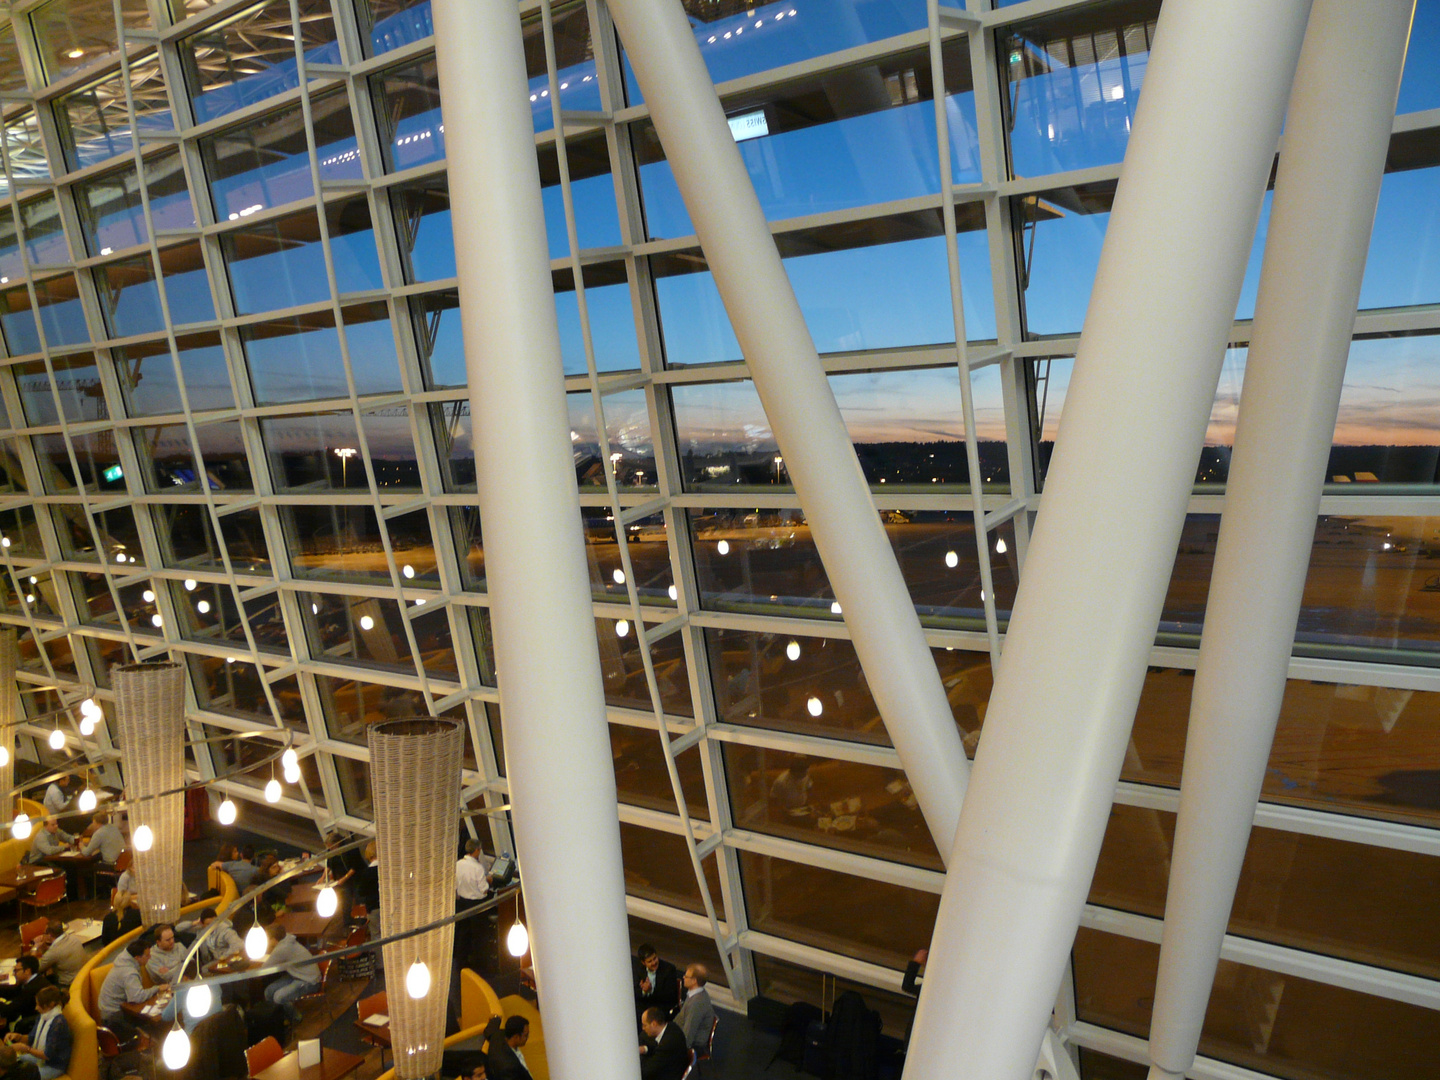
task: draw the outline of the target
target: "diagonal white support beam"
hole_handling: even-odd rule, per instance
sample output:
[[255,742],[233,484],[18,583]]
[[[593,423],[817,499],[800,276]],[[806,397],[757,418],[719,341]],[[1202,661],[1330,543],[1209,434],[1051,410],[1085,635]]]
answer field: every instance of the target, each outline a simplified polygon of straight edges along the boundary
[[432,11],[447,148],[447,166],[482,520],[504,728],[507,772],[549,1062],[555,1076],[639,1077],[629,977],[629,947],[615,785],[575,474],[519,14],[514,0],[434,0]]
[[1029,1080],[1071,948],[1104,833],[1170,575],[1224,354],[1310,6],[1309,0],[1168,0],[1163,7],[1104,245],[1047,482],[946,879],[905,1070],[906,1080]]
[[1179,1079],[1193,1063],[1280,711],[1387,150],[1415,0],[1314,0],[1289,106],[1225,501],[1195,678],[1150,1040],[1151,1080]]
[[681,4],[676,0],[611,0],[609,6],[788,470],[873,695],[939,851],[946,856],[952,844],[969,769],[960,736],[911,599],[779,254]]

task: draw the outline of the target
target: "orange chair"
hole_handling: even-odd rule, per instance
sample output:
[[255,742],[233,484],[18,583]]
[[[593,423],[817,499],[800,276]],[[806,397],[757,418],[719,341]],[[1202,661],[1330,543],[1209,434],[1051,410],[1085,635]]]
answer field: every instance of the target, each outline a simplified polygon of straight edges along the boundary
[[118,882],[119,877],[130,867],[133,859],[133,853],[127,848],[119,854],[113,867],[98,866],[91,872],[95,883],[93,889],[97,896],[99,892],[98,883],[101,878]]
[[697,1052],[692,1048],[689,1052],[689,1059],[684,1072],[681,1077],[681,1080],[688,1080],[695,1075],[695,1071],[697,1062]]
[[22,897],[20,901],[21,912],[28,907],[35,912],[54,907],[66,901],[66,879],[62,873],[41,882],[30,897]]
[[20,926],[20,932],[22,948],[27,948],[40,936],[45,932],[48,926],[48,917],[42,916]]
[[274,1036],[268,1036],[260,1042],[246,1050],[247,1068],[250,1077],[254,1077],[281,1059],[285,1053],[281,1045]]
[[321,978],[312,990],[291,999],[291,1003],[298,1008],[311,1003],[319,1002],[322,1007],[322,1015],[325,1019],[323,1026],[328,1027],[330,1023],[328,1011],[328,992],[330,985],[331,973],[335,966],[331,959],[319,959],[316,964],[321,974]]
[[383,1015],[388,1014],[388,1000],[387,991],[382,991],[361,999],[357,1003],[357,1020],[355,1024],[356,1031],[362,1041],[381,1050],[381,1070],[385,1068],[385,1052],[390,1046],[390,1041],[387,1035],[378,1033],[374,1026],[366,1023],[367,1018],[377,1014]]

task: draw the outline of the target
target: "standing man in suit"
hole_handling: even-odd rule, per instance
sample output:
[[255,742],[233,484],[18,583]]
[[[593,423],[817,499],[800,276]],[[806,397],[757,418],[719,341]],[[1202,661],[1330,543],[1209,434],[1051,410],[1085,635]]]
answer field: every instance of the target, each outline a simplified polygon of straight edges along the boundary
[[662,1011],[666,1020],[674,1016],[680,1005],[680,980],[677,968],[671,963],[660,958],[652,944],[642,944],[636,954],[640,963],[635,988],[635,998],[638,1012],[643,1014],[644,1010],[654,1007]]
[[670,1022],[663,1010],[652,1006],[646,1010],[642,1018],[642,1025],[647,1041],[640,1046],[642,1080],[681,1080],[689,1061],[689,1049],[686,1045],[684,1035],[678,1025]]
[[686,968],[683,983],[686,997],[674,1019],[675,1023],[682,1029],[688,1047],[700,1053],[708,1052],[710,1037],[717,1016],[705,988],[708,981],[708,971],[703,964],[693,963]]
[[54,1080],[67,1072],[73,1040],[70,1028],[61,1012],[66,995],[58,988],[47,985],[35,996],[39,1015],[31,1035],[6,1034],[5,1039],[19,1054],[27,1056],[37,1063],[41,1080]]

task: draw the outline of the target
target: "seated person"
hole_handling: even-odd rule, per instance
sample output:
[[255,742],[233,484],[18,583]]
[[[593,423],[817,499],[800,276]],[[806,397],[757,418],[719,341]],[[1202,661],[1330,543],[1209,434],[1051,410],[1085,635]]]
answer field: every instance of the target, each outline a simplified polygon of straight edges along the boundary
[[[152,942],[148,935],[142,934],[126,946],[115,959],[102,984],[96,1003],[102,1022],[118,1032],[130,1033],[135,1029],[120,1007],[127,1002],[139,1004],[147,1002],[164,988],[165,984],[145,988],[141,970],[148,961]],[[174,1003],[173,998],[161,1018],[166,1020],[173,1019]]]
[[716,1019],[716,1014],[705,987],[708,981],[708,971],[704,964],[692,963],[686,969],[682,983],[686,997],[674,1019],[684,1033],[687,1046],[700,1052],[707,1052],[711,1033]]
[[11,985],[0,987],[0,1016],[12,1031],[27,1031],[38,1013],[36,999],[40,990],[52,984],[40,972],[40,961],[33,956],[23,955],[17,961],[13,975],[15,982]]
[[40,963],[40,972],[62,989],[68,988],[87,959],[85,947],[76,934],[68,931],[60,920],[52,918],[48,922],[46,930],[39,940],[36,955]]
[[172,983],[178,980],[187,949],[177,941],[173,924],[161,923],[152,928],[154,941],[145,969],[156,983]]
[[40,830],[34,833],[30,849],[23,860],[28,863],[35,863],[68,850],[74,843],[74,836],[60,829],[58,821],[53,818],[45,821]]
[[487,1080],[531,1080],[531,1074],[525,1061],[522,1048],[529,1039],[529,1022],[522,1016],[515,1015],[503,1021],[500,1016],[492,1016],[485,1030],[486,1046]]
[[29,1057],[21,1057],[14,1048],[7,1043],[0,1042],[0,1080],[41,1080],[36,1059]]
[[680,1080],[689,1064],[689,1049],[686,1045],[683,1033],[677,1025],[669,1021],[665,1010],[655,1007],[649,1007],[642,1016],[642,1027],[647,1039],[640,1047],[642,1080]]
[[177,924],[176,930],[192,934],[192,941],[209,931],[200,948],[200,960],[206,964],[238,954],[243,951],[243,940],[233,927],[229,919],[219,919],[215,907],[206,907],[200,911],[195,919]]
[[321,981],[321,972],[318,963],[304,963],[313,956],[305,946],[287,932],[282,924],[272,921],[266,929],[271,945],[271,950],[266,962],[268,966],[280,967],[284,972],[267,986],[264,993],[267,1001],[282,1008],[293,1023],[300,1019],[300,1012],[293,1004],[293,999],[312,991]]
[[85,856],[97,856],[105,866],[112,867],[126,848],[126,840],[119,827],[112,821],[107,813],[97,813],[94,819],[95,829],[81,851]]
[[487,1059],[483,1051],[475,1050],[456,1050],[444,1052],[441,1071],[442,1077],[453,1077],[457,1080],[487,1080]]
[[54,986],[47,986],[38,993],[36,998],[39,1015],[30,1035],[7,1034],[4,1040],[23,1057],[27,1057],[37,1062],[40,1080],[54,1080],[67,1072],[71,1055],[72,1033],[62,1013],[65,996],[63,992]]
[[116,890],[112,897],[112,907],[102,921],[101,944],[107,945],[142,925],[142,918],[133,894],[120,892]]
[[230,876],[240,894],[248,892],[253,886],[258,869],[254,862],[254,849],[247,845],[242,850],[229,843],[222,845],[216,861],[212,865]]
[[138,896],[138,871],[133,864],[120,874],[115,887],[118,892],[127,893],[133,896]]

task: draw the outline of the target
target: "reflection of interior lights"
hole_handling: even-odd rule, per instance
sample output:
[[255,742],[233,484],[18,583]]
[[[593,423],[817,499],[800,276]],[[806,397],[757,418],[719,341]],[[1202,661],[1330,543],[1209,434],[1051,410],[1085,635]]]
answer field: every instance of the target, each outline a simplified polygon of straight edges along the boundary
[[836,601],[831,604],[830,609],[832,614],[838,615],[842,614],[840,602]]
[[359,624],[362,630],[369,631],[375,626],[374,619],[370,616],[366,615],[359,620]]
[[415,570],[413,566],[409,564],[405,564],[402,568],[402,573],[405,578],[412,579],[415,577]]
[[196,605],[197,611],[201,614],[206,614],[210,611],[211,607],[210,603],[206,600],[201,599]]
[[155,594],[152,590],[147,589],[141,594],[145,603],[152,603],[155,599]]
[[626,580],[623,570],[617,568],[612,573],[612,578],[616,584],[624,584]]
[[798,641],[793,640],[788,643],[786,650],[786,654],[788,659],[793,662],[798,660],[801,654],[801,647]]
[[198,583],[195,579],[186,579],[183,584],[186,591],[194,591],[197,587]]
[[75,47],[66,53],[67,58],[72,59],[81,59],[84,55],[84,49],[80,47]]
[[630,625],[627,620],[621,619],[615,625],[615,631],[618,637],[626,637],[630,630]]
[[716,550],[718,554],[723,556],[728,554],[730,550],[730,546],[727,540],[722,540],[718,542]]
[[151,617],[151,623],[157,629],[163,627],[163,619],[161,615],[157,613]]
[[1002,537],[996,540],[995,549],[998,554],[1004,554],[1007,550],[1007,546],[1005,541]]
[[818,717],[823,713],[823,704],[819,698],[812,696],[807,701],[807,710],[811,716]]
[[952,550],[946,552],[944,559],[946,566],[953,569],[958,566],[958,553]]
[[668,588],[668,596],[671,601],[678,601],[678,591],[676,586],[672,584]]

